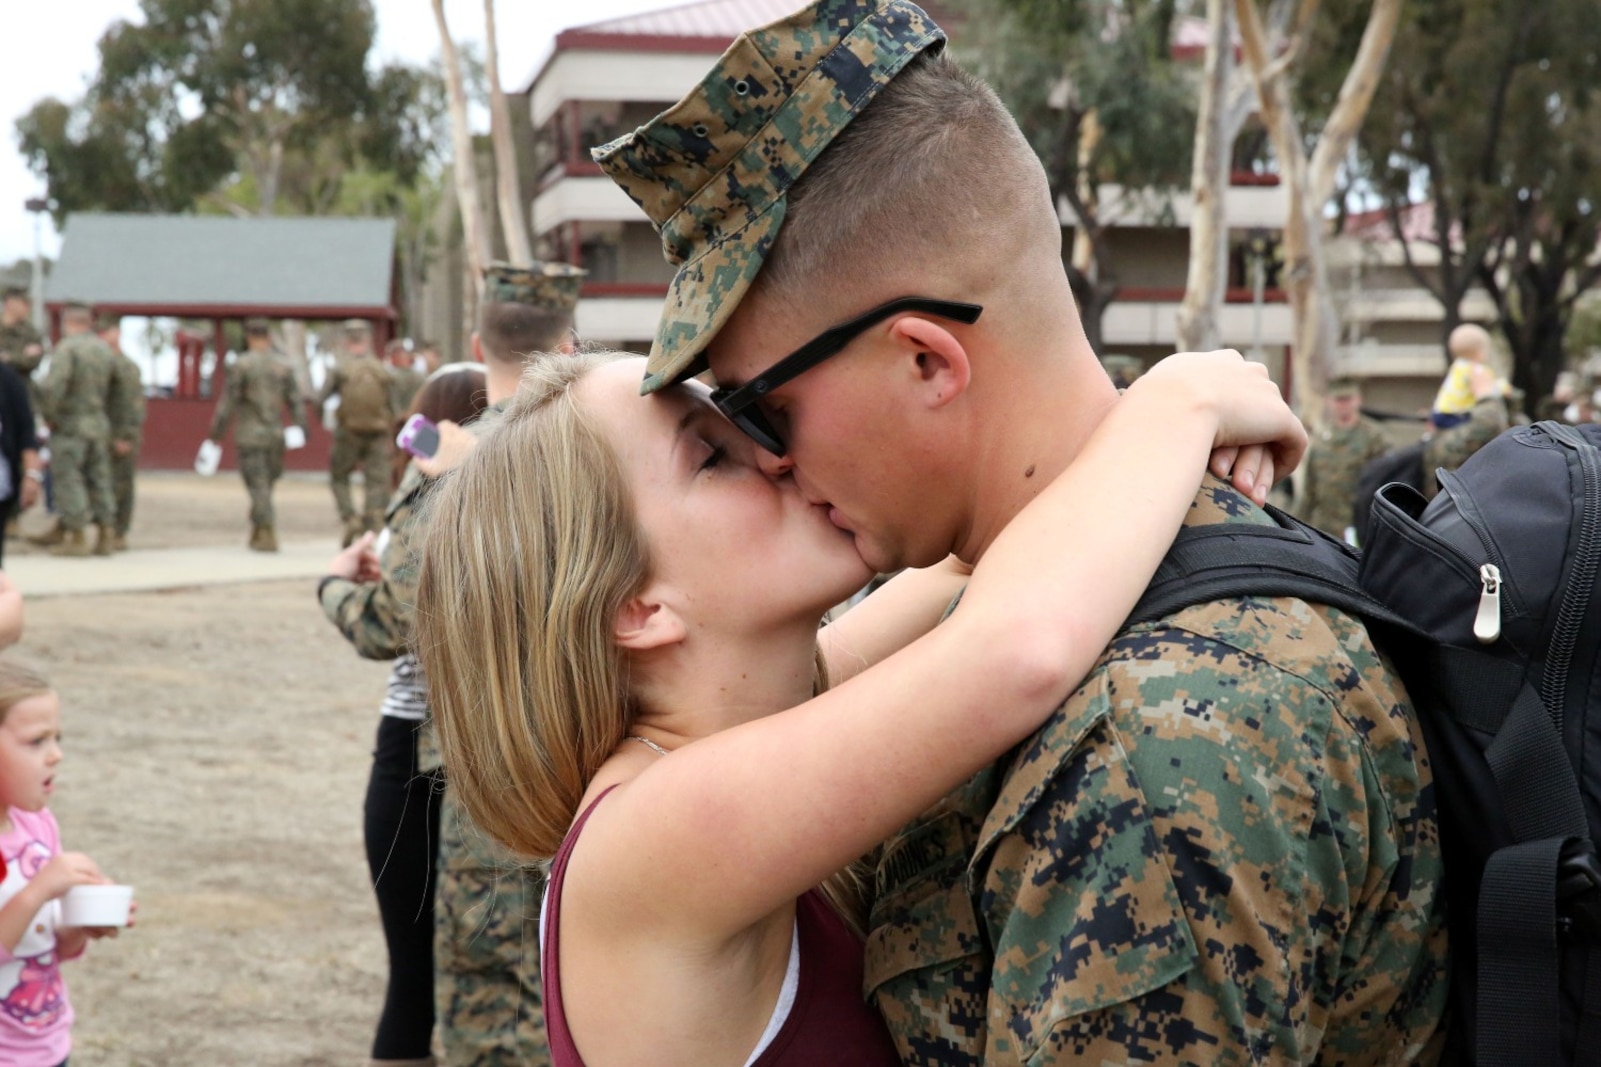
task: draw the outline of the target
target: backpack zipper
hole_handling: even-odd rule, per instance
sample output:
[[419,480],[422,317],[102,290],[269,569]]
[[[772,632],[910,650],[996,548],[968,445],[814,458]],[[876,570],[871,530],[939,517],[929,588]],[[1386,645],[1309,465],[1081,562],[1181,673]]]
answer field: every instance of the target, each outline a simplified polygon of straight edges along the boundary
[[1499,638],[1501,630],[1501,576],[1498,566],[1488,563],[1480,567],[1481,593],[1473,629],[1474,636],[1481,644],[1492,644]]
[[1578,635],[1588,607],[1590,594],[1601,558],[1601,512],[1596,507],[1594,498],[1601,489],[1601,467],[1595,449],[1577,432],[1565,426],[1557,426],[1550,430],[1537,426],[1532,428],[1550,436],[1575,453],[1580,463],[1582,486],[1580,530],[1572,571],[1568,576],[1541,685],[1541,697],[1560,735],[1563,725],[1568,675]]

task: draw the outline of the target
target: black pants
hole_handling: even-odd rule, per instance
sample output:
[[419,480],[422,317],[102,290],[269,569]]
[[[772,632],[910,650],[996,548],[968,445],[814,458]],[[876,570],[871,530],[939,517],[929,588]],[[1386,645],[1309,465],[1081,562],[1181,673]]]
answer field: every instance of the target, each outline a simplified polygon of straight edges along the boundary
[[434,899],[442,772],[418,773],[416,734],[420,723],[391,716],[381,716],[365,805],[365,845],[391,964],[385,1000],[372,1050],[373,1059],[421,1059],[430,1055],[434,1017]]

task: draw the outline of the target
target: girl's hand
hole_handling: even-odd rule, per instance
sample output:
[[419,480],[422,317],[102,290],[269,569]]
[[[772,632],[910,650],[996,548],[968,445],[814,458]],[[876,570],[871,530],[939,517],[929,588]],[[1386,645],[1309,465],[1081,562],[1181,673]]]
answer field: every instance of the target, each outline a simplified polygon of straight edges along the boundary
[[1183,353],[1164,359],[1133,384],[1125,395],[1157,403],[1167,402],[1189,410],[1200,410],[1217,420],[1214,441],[1216,449],[1210,468],[1221,477],[1225,471],[1237,487],[1262,502],[1274,479],[1289,473],[1299,463],[1308,445],[1305,429],[1284,402],[1277,385],[1273,383],[1263,365],[1246,361],[1236,350],[1222,350],[1204,353]]
[[30,885],[37,886],[41,901],[55,899],[77,885],[110,884],[110,880],[103,875],[92,859],[85,854],[76,852],[65,852],[53,857],[30,881]]

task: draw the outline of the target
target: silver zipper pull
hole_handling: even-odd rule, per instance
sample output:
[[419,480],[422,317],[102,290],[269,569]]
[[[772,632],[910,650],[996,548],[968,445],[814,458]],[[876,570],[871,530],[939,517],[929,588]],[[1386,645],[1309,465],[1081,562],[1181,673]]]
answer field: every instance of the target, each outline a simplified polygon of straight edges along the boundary
[[1501,575],[1496,565],[1486,563],[1480,569],[1482,588],[1473,629],[1474,635],[1479,642],[1486,644],[1494,643],[1499,637],[1501,629],[1500,608],[1500,597]]

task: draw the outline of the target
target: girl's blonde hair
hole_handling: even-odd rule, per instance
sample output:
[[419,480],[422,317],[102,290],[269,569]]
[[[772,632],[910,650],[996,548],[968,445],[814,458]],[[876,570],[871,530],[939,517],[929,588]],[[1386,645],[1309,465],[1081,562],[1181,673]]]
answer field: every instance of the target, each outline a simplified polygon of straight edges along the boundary
[[531,364],[503,418],[484,434],[468,461],[441,482],[430,496],[417,594],[416,642],[429,682],[430,700],[451,786],[477,826],[518,853],[544,859],[558,850],[590,780],[624,737],[633,712],[628,695],[627,661],[613,638],[618,610],[645,585],[649,560],[613,450],[572,397],[573,386],[589,372],[622,356],[614,352],[550,354]]
[[[515,852],[540,861],[553,856],[569,829],[589,782],[625,737],[636,710],[629,693],[628,660],[614,638],[618,611],[645,586],[651,564],[622,473],[610,444],[573,398],[573,387],[590,372],[625,355],[592,350],[542,356],[524,373],[518,393],[499,422],[487,430],[470,457],[430,495],[421,549],[415,640],[428,681],[431,708],[450,784],[475,825]],[[828,878],[822,891],[859,934],[867,889],[859,867]],[[826,684],[820,656],[817,689]]]
[[53,688],[40,672],[11,658],[0,657],[0,723],[3,723],[12,708],[26,700],[53,692]]

